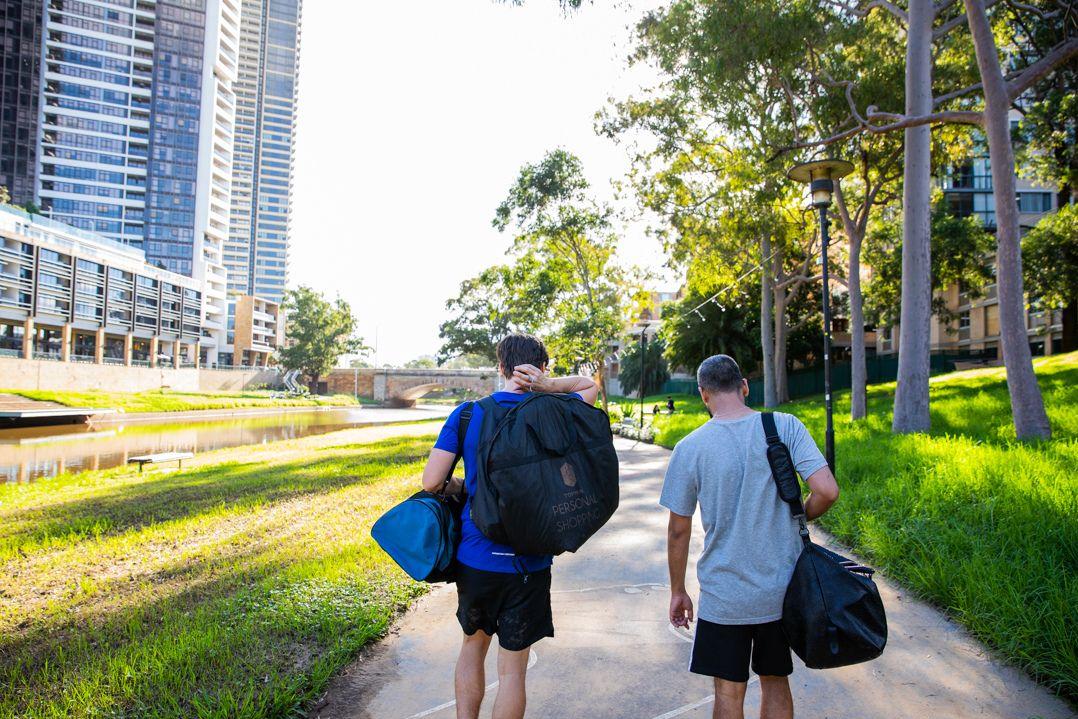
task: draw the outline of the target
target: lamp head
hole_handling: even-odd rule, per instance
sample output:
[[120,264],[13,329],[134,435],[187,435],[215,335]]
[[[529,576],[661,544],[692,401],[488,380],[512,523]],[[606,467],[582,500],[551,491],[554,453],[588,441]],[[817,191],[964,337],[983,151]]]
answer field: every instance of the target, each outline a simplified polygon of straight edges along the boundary
[[834,187],[834,180],[848,175],[854,168],[852,164],[846,161],[834,159],[823,159],[797,165],[790,169],[787,174],[790,179],[808,184],[810,190],[813,206],[817,208],[825,208],[830,206]]

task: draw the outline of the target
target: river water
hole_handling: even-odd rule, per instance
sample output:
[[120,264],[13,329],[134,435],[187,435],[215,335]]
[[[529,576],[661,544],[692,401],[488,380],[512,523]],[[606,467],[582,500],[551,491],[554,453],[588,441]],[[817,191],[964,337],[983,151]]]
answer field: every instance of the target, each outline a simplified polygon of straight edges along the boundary
[[[108,468],[126,464],[129,456],[153,453],[181,451],[198,453],[222,448],[258,444],[319,434],[355,427],[443,417],[452,409],[447,406],[428,405],[409,409],[397,409],[365,407],[274,413],[214,419],[139,421],[135,419],[89,424],[0,430],[0,482],[24,482],[50,477],[66,472]],[[432,424],[431,431],[436,432],[438,427]]]

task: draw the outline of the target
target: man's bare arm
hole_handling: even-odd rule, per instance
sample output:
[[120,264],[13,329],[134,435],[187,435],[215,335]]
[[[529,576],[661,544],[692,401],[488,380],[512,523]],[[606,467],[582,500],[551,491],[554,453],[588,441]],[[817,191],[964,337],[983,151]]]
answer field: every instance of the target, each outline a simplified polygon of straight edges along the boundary
[[668,561],[671,595],[669,618],[674,626],[688,627],[689,623],[693,621],[693,603],[686,591],[685,580],[692,527],[692,518],[670,512],[668,528]]
[[840,491],[836,480],[830,469],[825,466],[808,477],[806,481],[811,491],[809,497],[805,503],[806,515],[810,521],[821,516],[837,501]]
[[526,364],[514,367],[514,378],[520,386],[526,389],[537,392],[578,393],[584,401],[590,404],[594,404],[598,396],[598,385],[588,377],[578,376],[573,376],[554,378],[547,375],[533,365]]
[[435,492],[440,491],[445,479],[453,464],[455,454],[435,447],[431,451],[423,471],[422,480],[422,486],[426,491]]

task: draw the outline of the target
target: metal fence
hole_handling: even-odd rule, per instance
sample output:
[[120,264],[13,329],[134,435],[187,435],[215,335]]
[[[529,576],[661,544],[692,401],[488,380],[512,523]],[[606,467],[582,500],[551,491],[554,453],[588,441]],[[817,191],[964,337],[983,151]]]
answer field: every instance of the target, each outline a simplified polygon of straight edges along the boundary
[[[823,365],[790,371],[787,378],[790,398],[795,399],[824,393]],[[866,358],[867,382],[871,384],[895,381],[897,377],[898,361],[897,354],[871,356]],[[993,358],[983,353],[969,352],[931,354],[930,359],[930,371],[934,374],[954,371],[956,362]],[[851,364],[839,363],[832,367],[832,385],[834,390],[850,389],[851,385]],[[664,383],[662,394],[686,393],[695,394],[698,388],[694,379],[672,379]],[[748,401],[749,405],[763,405],[763,380],[761,376],[749,380],[749,394]]]

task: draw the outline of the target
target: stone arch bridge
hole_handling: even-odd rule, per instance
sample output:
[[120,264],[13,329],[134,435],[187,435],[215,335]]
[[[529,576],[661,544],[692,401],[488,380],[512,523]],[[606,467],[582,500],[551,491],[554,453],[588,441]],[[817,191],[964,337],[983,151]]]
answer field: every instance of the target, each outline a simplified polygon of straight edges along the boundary
[[424,369],[360,368],[356,369],[335,369],[325,377],[326,391],[332,394],[354,394],[392,406],[414,406],[416,401],[428,393],[453,389],[470,391],[482,395],[493,392],[498,386],[498,373],[494,370],[454,369]]

